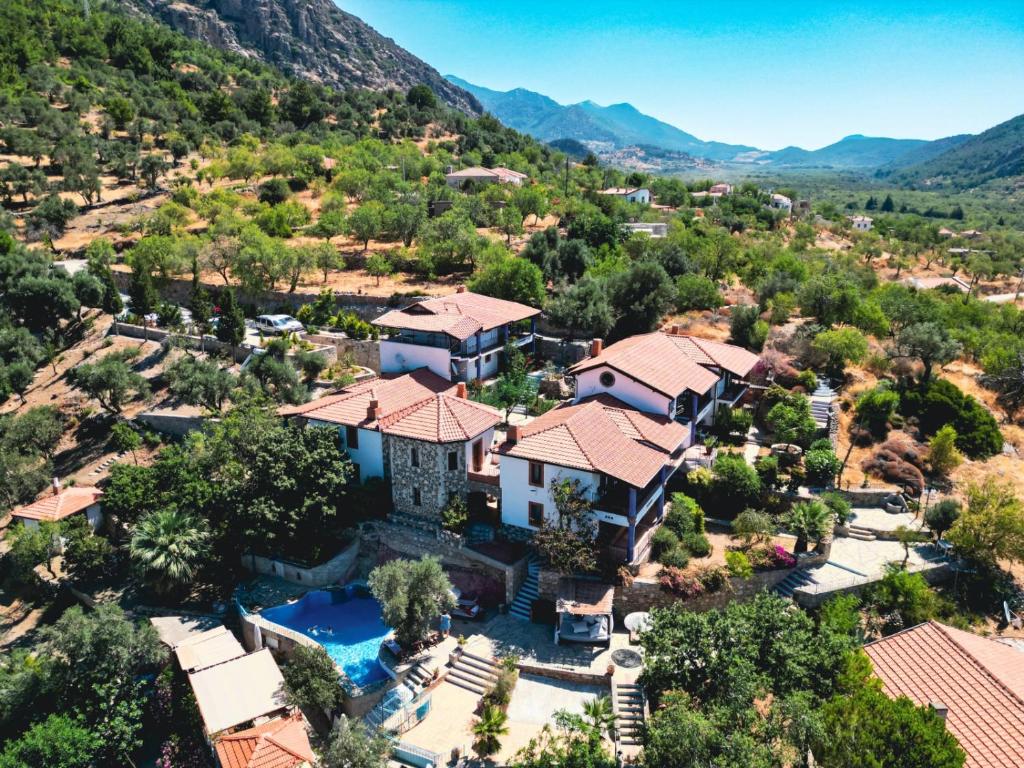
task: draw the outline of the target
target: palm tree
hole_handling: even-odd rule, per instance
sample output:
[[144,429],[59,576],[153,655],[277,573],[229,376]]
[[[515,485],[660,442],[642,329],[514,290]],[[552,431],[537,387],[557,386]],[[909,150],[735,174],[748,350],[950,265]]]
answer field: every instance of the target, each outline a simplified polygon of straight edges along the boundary
[[600,696],[587,701],[584,705],[583,710],[584,718],[594,730],[599,738],[602,733],[607,733],[610,738],[614,738],[615,714],[612,707],[610,696]]
[[826,535],[833,525],[833,514],[823,502],[816,500],[795,503],[785,518],[785,527],[797,536],[794,553],[807,552],[809,541],[813,539],[816,543]]
[[130,556],[141,568],[158,592],[165,593],[192,580],[208,551],[209,533],[204,521],[170,507],[147,514],[141,518],[133,534],[129,547]]
[[472,730],[476,738],[473,745],[473,749],[481,759],[488,757],[496,753],[500,748],[499,737],[505,735],[510,731],[507,726],[508,714],[495,705],[486,705],[474,726],[473,724]]

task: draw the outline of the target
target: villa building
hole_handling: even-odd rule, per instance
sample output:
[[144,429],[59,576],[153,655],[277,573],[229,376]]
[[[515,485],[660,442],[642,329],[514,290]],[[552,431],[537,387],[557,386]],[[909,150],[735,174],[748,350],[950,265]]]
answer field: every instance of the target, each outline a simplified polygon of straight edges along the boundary
[[697,337],[659,331],[630,337],[604,348],[600,340],[594,340],[590,356],[569,369],[568,373],[575,378],[577,400],[604,394],[610,395],[638,410],[674,419],[689,428],[685,437],[686,447],[697,439],[696,429],[701,425],[712,423],[719,406],[737,404],[747,391],[746,378],[761,361],[757,355],[740,347]]
[[770,207],[774,209],[783,211],[787,214],[791,214],[793,209],[793,201],[787,196],[776,193],[772,193],[770,196]]
[[399,310],[390,311],[374,320],[373,324],[388,330],[389,336],[380,342],[381,373],[386,375],[409,372],[425,367],[444,380],[465,382],[490,378],[497,374],[504,348],[507,343],[532,350],[537,317],[541,310],[515,302],[498,299],[470,292],[461,286],[455,294],[417,302]]
[[667,416],[646,413],[606,394],[557,407],[524,426],[510,427],[505,444],[499,446],[502,524],[535,532],[544,521],[556,522],[559,514],[552,493],[552,481],[578,481],[580,490],[592,504],[592,513],[599,525],[599,540],[616,560],[629,563],[642,560],[650,546],[650,539],[663,512],[666,482],[681,464],[689,429]]
[[441,512],[454,495],[467,500],[471,491],[497,486],[497,470],[489,459],[495,429],[501,418],[498,410],[467,399],[465,383],[453,384],[425,368],[391,379],[378,379],[350,386],[342,391],[303,405],[281,409],[281,415],[299,417],[308,425],[335,427],[355,467],[358,479],[383,478],[390,481],[394,509],[431,527],[439,524]]
[[600,190],[599,194],[609,196],[618,197],[630,203],[636,203],[648,205],[652,202],[652,194],[648,188],[622,187],[616,187]]
[[497,183],[520,186],[529,179],[528,175],[503,167],[488,168],[480,167],[474,167],[446,173],[446,184],[453,188],[460,188],[468,182],[479,185]]
[[18,521],[28,528],[36,528],[41,523],[56,523],[78,514],[83,514],[93,531],[98,530],[103,520],[102,507],[101,503],[103,492],[98,488],[86,486],[74,486],[62,489],[56,479],[50,492],[36,501],[13,510],[11,514],[13,519]]
[[856,216],[849,217],[852,227],[855,231],[867,232],[872,230],[873,226],[873,220],[871,217],[860,215],[854,215]]

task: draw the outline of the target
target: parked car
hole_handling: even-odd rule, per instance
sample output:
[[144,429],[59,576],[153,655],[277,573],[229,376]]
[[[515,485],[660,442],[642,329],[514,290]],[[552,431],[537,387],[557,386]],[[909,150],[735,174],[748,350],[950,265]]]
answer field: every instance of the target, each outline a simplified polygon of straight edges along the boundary
[[283,335],[285,334],[301,332],[305,330],[304,326],[292,316],[280,314],[278,315],[261,315],[256,318],[255,324],[257,329],[264,333]]

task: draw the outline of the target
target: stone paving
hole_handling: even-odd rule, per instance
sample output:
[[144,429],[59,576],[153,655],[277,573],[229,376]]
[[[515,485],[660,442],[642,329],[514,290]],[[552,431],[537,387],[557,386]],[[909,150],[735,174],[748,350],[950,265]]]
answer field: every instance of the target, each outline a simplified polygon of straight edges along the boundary
[[860,527],[875,531],[887,532],[896,530],[901,525],[916,531],[921,530],[924,525],[922,517],[916,517],[910,512],[890,513],[883,508],[871,507],[858,507],[851,510],[849,522]]

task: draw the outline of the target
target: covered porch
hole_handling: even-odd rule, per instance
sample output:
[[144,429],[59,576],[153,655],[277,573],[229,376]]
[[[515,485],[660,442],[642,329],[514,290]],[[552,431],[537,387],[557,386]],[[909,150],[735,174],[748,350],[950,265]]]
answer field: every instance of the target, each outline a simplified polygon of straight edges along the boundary
[[651,540],[662,518],[667,497],[666,489],[668,481],[682,464],[684,455],[681,450],[678,455],[671,458],[645,487],[638,488],[619,481],[609,479],[602,486],[592,508],[592,514],[599,524],[599,542],[609,556],[624,564],[633,564],[644,562],[650,551]]

